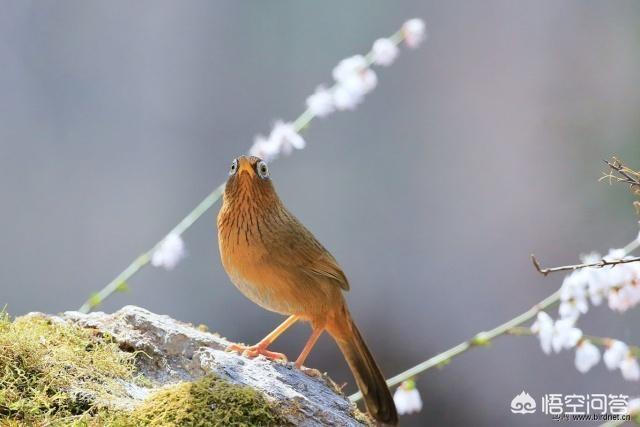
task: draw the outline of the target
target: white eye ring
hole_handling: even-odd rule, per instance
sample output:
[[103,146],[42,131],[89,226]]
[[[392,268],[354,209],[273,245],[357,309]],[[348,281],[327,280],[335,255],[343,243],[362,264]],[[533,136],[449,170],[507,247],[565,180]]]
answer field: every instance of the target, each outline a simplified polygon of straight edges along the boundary
[[265,179],[269,178],[269,171],[267,166],[265,162],[263,161],[259,161],[256,165],[256,171],[260,178]]
[[234,175],[237,171],[238,167],[238,163],[237,159],[234,159],[231,166],[229,171],[229,175]]

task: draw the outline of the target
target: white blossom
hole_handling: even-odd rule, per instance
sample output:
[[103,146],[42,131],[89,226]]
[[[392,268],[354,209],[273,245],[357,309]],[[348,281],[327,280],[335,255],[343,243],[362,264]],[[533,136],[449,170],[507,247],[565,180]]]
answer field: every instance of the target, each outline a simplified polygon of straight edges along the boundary
[[291,153],[295,147],[295,149],[303,149],[306,145],[305,141],[299,133],[295,129],[292,123],[285,123],[281,121],[276,121],[269,137],[270,143],[279,148],[278,152],[281,152],[287,155]]
[[387,38],[380,38],[374,42],[372,49],[373,56],[373,60],[375,64],[383,66],[388,66],[392,64],[398,56],[399,50],[394,42]]
[[355,75],[361,73],[368,68],[367,62],[364,56],[360,55],[355,55],[350,57],[349,57],[342,60],[335,66],[332,72],[332,76],[336,82],[342,82],[351,79]]
[[599,349],[588,340],[583,340],[578,346],[576,350],[575,357],[575,365],[578,371],[582,373],[586,373],[594,366],[599,362],[600,358],[600,353]]
[[575,320],[570,318],[564,319],[560,319],[554,322],[548,314],[544,312],[538,313],[536,322],[531,327],[532,332],[538,335],[542,349],[546,354],[550,354],[552,349],[557,353],[564,349],[574,348],[582,337],[582,331],[574,326]]
[[551,317],[546,313],[542,311],[538,313],[536,322],[531,326],[531,330],[534,334],[538,335],[542,350],[546,354],[551,354],[551,344],[554,333],[554,323]]
[[333,101],[336,108],[341,111],[348,110],[353,110],[363,101],[363,96],[359,94],[352,93],[342,86],[338,85],[333,92]]
[[587,292],[587,288],[589,273],[587,270],[577,270],[565,277],[561,289],[561,303],[559,307],[559,314],[561,318],[577,318],[580,314],[584,314],[588,311]]
[[[361,55],[356,55],[342,60],[334,69],[332,74],[337,84],[337,89],[348,92],[354,98],[360,98],[374,89],[377,84],[377,77],[374,71],[369,68],[366,59]],[[336,107],[340,109],[337,102]],[[354,104],[357,105],[359,101]]]
[[277,144],[261,135],[257,135],[254,139],[254,143],[249,151],[249,154],[260,158],[267,162],[268,162],[277,157],[280,148]]
[[154,252],[151,261],[152,265],[156,267],[162,267],[168,270],[171,270],[186,256],[185,245],[180,235],[172,233],[165,237],[165,238]]
[[404,36],[404,40],[407,46],[411,48],[417,48],[426,37],[426,27],[424,21],[418,18],[414,18],[407,21],[403,24],[402,31]]
[[420,412],[423,405],[422,400],[413,380],[409,380],[402,383],[396,390],[393,397],[396,408],[399,415],[402,415]]
[[576,345],[582,337],[582,331],[578,328],[574,327],[575,319],[568,318],[566,319],[561,319],[556,321],[554,327],[554,334],[551,342],[553,350],[557,353],[564,349],[569,349],[575,347]]
[[605,364],[609,370],[614,370],[620,367],[621,363],[629,352],[628,346],[623,342],[616,340],[614,340],[608,347],[604,353],[603,358]]
[[632,381],[636,381],[640,380],[640,367],[638,363],[637,359],[630,354],[628,354],[625,358],[620,364],[620,368],[622,375],[625,380]]
[[630,283],[617,289],[612,289],[609,294],[608,299],[609,308],[615,311],[624,312],[630,308],[631,308],[640,302],[640,286],[634,283]]
[[588,310],[588,305],[585,299],[576,299],[562,302],[559,307],[559,314],[561,318],[577,318],[581,314],[585,314]]
[[366,68],[358,73],[353,75],[349,78],[345,80],[339,82],[339,84],[347,90],[353,93],[357,94],[364,95],[372,91],[377,85],[377,76],[374,71],[369,68]]
[[318,86],[315,92],[307,98],[306,103],[309,110],[316,116],[320,117],[324,117],[330,114],[335,111],[334,99],[332,93],[323,86]]

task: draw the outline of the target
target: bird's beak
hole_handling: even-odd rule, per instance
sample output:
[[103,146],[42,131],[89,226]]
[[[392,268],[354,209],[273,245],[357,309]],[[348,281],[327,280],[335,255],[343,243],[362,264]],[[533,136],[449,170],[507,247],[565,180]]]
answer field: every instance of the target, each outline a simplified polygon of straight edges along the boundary
[[248,173],[250,176],[253,172],[253,170],[251,165],[250,162],[244,159],[241,159],[239,163],[239,169],[238,173],[241,174],[244,172]]

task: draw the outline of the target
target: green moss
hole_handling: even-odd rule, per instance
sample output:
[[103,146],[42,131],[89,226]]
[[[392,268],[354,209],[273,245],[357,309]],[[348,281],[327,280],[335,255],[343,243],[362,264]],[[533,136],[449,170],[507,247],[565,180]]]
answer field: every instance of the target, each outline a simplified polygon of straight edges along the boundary
[[209,374],[198,381],[181,383],[166,388],[157,392],[148,398],[142,405],[135,409],[132,415],[138,424],[143,424],[157,426],[170,426],[174,425],[187,426],[262,426],[283,425],[287,423],[272,404],[260,393],[248,387],[235,385]]
[[110,339],[103,337],[91,330],[55,323],[48,319],[36,317],[19,318],[12,322],[6,314],[0,312],[0,411],[0,425],[70,425],[77,422],[86,425],[94,424],[90,420],[102,412],[97,403],[126,395],[122,385],[118,380],[134,378],[134,354],[124,352]]

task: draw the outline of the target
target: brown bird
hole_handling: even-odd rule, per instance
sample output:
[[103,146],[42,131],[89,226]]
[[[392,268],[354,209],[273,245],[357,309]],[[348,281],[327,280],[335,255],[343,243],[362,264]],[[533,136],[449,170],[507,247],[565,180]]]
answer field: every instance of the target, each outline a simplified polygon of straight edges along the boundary
[[272,352],[267,349],[284,331],[299,320],[309,321],[313,332],[294,365],[300,368],[318,339],[325,330],[333,337],[343,354],[363,395],[369,413],[380,423],[395,425],[399,421],[392,397],[382,374],[349,313],[342,291],[349,291],[349,282],[335,259],[298,220],[285,207],[277,195],[269,175],[269,170],[265,162],[256,157],[241,156],[233,161],[224,193],[223,204],[217,219],[219,243],[222,263],[232,282],[248,298],[265,309],[289,316],[284,322],[254,346],[233,345],[229,348],[251,357],[263,355],[271,359],[287,359],[283,354]]

